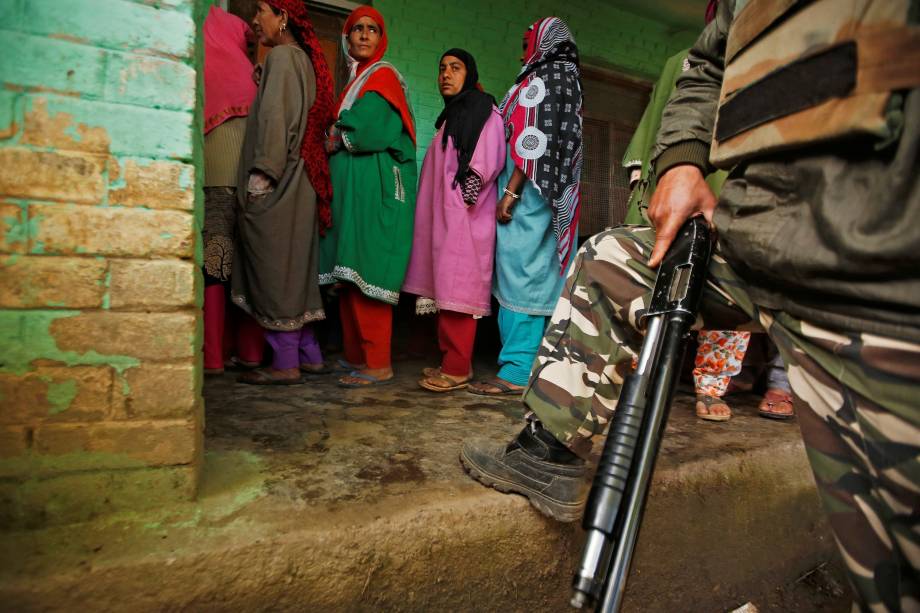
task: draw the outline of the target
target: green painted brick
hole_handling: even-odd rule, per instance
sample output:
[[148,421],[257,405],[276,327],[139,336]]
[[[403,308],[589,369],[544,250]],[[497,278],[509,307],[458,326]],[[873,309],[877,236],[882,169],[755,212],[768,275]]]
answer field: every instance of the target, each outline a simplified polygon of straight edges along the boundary
[[101,102],[54,95],[36,95],[30,97],[26,104],[26,113],[30,110],[36,97],[46,100],[49,114],[67,113],[72,116],[73,123],[105,129],[110,139],[110,150],[113,154],[155,158],[192,159],[192,137],[193,113],[144,108],[139,106]]
[[131,53],[111,53],[105,78],[104,98],[109,101],[176,110],[193,110],[195,103],[195,70],[184,63]]
[[122,0],[28,0],[24,7],[21,29],[30,33],[58,37],[72,37],[94,45],[113,49],[132,50],[149,50],[186,58],[193,56],[195,29],[190,15],[172,10],[159,10],[153,6]]
[[66,41],[0,30],[0,46],[5,50],[0,55],[0,78],[5,84],[63,91],[99,97],[103,94],[107,53],[102,50]]
[[16,30],[19,26],[23,0],[0,0],[0,24],[3,24],[4,29]]

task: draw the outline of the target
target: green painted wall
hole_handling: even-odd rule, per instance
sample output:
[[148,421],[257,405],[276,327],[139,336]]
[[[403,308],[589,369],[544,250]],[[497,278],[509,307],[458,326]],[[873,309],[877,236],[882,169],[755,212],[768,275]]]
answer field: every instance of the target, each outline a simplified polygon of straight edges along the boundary
[[482,85],[500,101],[520,69],[521,39],[527,27],[541,17],[554,15],[563,18],[573,31],[583,63],[613,70],[654,81],[668,56],[693,43],[698,32],[672,30],[669,26],[616,8],[615,3],[608,0],[466,0],[459,2],[444,2],[427,0],[376,0],[373,4],[385,17],[389,30],[389,48],[387,59],[396,65],[407,79],[416,116],[420,159],[434,132],[433,124],[443,106],[436,84],[438,60],[442,52],[452,47],[463,47],[476,57]]

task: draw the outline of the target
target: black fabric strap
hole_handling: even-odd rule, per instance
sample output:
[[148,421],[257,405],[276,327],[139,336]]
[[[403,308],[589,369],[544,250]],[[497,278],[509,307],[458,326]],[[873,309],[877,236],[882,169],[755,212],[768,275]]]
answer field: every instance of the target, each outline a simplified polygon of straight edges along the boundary
[[857,47],[855,42],[849,41],[808,57],[800,59],[772,72],[737,92],[720,107],[715,133],[716,140],[721,142],[776,119],[816,106],[828,100],[847,96],[856,85],[857,65]]

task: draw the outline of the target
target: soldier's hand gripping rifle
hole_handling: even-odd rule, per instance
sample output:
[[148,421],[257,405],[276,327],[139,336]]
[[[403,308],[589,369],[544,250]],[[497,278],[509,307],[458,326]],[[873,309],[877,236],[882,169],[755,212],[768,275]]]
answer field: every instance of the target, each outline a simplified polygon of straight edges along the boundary
[[596,606],[596,611],[613,612],[619,609],[623,594],[661,437],[664,431],[687,337],[695,319],[705,281],[711,250],[710,230],[703,218],[697,217],[685,222],[661,263],[646,318],[647,330],[640,352],[636,370],[625,378],[587,503],[582,523],[587,535],[580,566],[574,578],[572,605],[577,608]]

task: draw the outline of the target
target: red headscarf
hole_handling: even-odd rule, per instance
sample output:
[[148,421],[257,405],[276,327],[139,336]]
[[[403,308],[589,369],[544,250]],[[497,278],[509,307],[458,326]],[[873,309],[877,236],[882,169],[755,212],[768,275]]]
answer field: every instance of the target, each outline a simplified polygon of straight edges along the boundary
[[256,87],[252,79],[252,65],[247,55],[246,38],[250,30],[248,25],[240,18],[224,11],[216,6],[212,6],[204,22],[203,33],[205,51],[204,82],[205,93],[204,100],[204,132],[207,133],[228,119],[247,115],[256,93]]
[[325,230],[332,226],[332,220],[330,204],[332,197],[332,187],[327,156],[324,149],[325,129],[333,120],[333,80],[303,0],[265,0],[273,9],[287,11],[289,20],[296,25],[302,40],[297,41],[304,46],[313,66],[316,80],[316,98],[309,112],[309,117],[301,148],[301,156],[304,161],[308,177],[317,195],[317,209],[320,235],[325,235]]
[[[353,11],[346,20],[343,30],[343,37],[342,44],[345,55],[348,60],[351,76],[339,99],[337,115],[341,112],[341,103],[355,78],[376,62],[381,60],[388,46],[387,32],[382,15],[372,7],[362,6]],[[376,71],[368,79],[358,94],[359,98],[368,92],[374,92],[379,94],[399,112],[405,128],[414,143],[416,139],[414,123],[405,93],[396,74],[390,69],[385,68]],[[348,52],[348,36],[352,27],[363,17],[370,17],[380,28],[380,39],[377,49],[372,57],[366,60],[359,61],[352,58]]]

